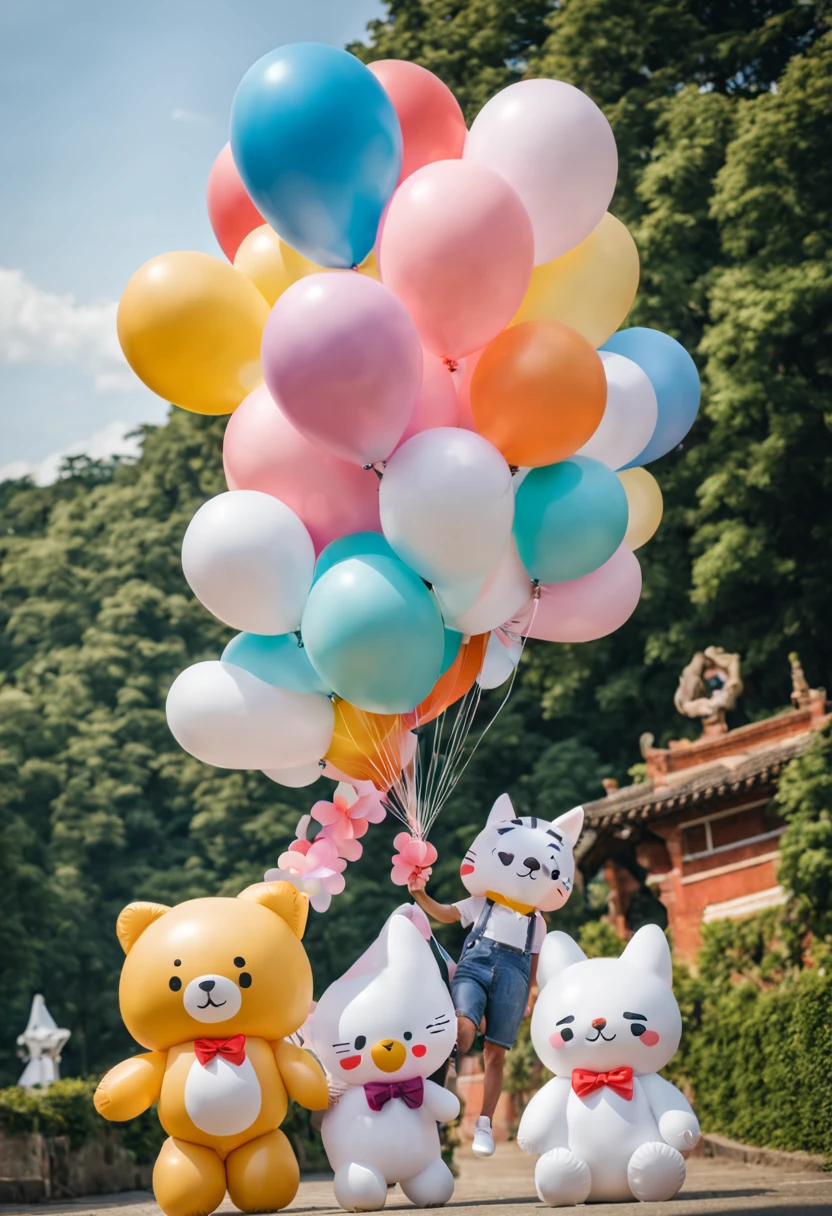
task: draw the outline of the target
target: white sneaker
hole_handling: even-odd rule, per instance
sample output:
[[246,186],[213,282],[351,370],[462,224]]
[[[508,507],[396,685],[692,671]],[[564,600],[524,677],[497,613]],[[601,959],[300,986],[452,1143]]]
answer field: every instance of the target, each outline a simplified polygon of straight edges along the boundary
[[475,1155],[482,1158],[489,1157],[495,1153],[495,1146],[490,1119],[485,1116],[480,1116],[477,1121],[472,1146],[472,1150]]

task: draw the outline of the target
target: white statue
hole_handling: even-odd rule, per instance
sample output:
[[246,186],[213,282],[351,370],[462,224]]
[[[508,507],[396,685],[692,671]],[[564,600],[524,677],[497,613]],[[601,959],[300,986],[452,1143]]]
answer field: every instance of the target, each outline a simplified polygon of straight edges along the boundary
[[62,1050],[70,1037],[71,1031],[59,1028],[47,1009],[42,995],[38,994],[34,996],[26,1029],[17,1039],[17,1045],[25,1050],[27,1062],[18,1084],[26,1088],[37,1086],[46,1087],[59,1078],[59,1067]]

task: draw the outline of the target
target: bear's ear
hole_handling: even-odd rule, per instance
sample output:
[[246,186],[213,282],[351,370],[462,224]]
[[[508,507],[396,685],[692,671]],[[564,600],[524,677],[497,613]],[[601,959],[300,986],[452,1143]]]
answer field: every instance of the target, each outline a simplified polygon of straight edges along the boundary
[[169,911],[169,907],[163,905],[147,902],[135,902],[126,906],[119,915],[116,928],[117,936],[125,954],[127,955],[141,935],[151,924]]
[[562,833],[569,841],[573,848],[577,843],[583,827],[584,819],[584,809],[581,805],[562,815],[553,821],[552,827]]
[[513,820],[515,816],[514,808],[508,793],[503,793],[496,800],[489,814],[486,825]]
[[302,939],[307,921],[309,905],[308,899],[291,883],[284,881],[256,883],[239,894],[238,898],[261,904],[281,917],[289,926],[298,938]]

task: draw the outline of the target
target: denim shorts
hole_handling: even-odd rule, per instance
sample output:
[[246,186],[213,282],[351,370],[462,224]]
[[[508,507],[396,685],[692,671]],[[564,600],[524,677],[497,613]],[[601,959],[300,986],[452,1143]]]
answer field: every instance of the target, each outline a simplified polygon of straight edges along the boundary
[[452,981],[451,990],[457,1014],[467,1017],[478,1027],[485,1014],[486,1024],[485,1039],[507,1049],[513,1046],[528,1003],[530,979],[531,955],[517,952],[488,938],[481,937],[471,949],[465,949]]

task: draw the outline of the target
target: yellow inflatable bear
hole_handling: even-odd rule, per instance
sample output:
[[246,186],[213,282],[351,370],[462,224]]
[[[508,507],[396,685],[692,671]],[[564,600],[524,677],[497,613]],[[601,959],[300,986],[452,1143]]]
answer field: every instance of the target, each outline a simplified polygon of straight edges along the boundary
[[324,1073],[310,1054],[285,1040],[306,1021],[312,997],[312,972],[301,941],[308,910],[308,900],[287,882],[252,885],[236,898],[200,898],[170,908],[150,903],[133,903],[118,917],[117,932],[126,956],[120,983],[120,1007],[127,1030],[148,1051],[119,1064],[102,1079],[95,1096],[96,1109],[107,1119],[126,1122],[158,1102],[159,1119],[168,1136],[154,1167],[153,1186],[157,1201],[167,1216],[207,1216],[222,1202],[227,1188],[232,1202],[245,1212],[270,1212],[286,1206],[296,1194],[300,1175],[291,1145],[279,1128],[287,1112],[287,1095],[312,1111],[327,1108],[327,1087]]

